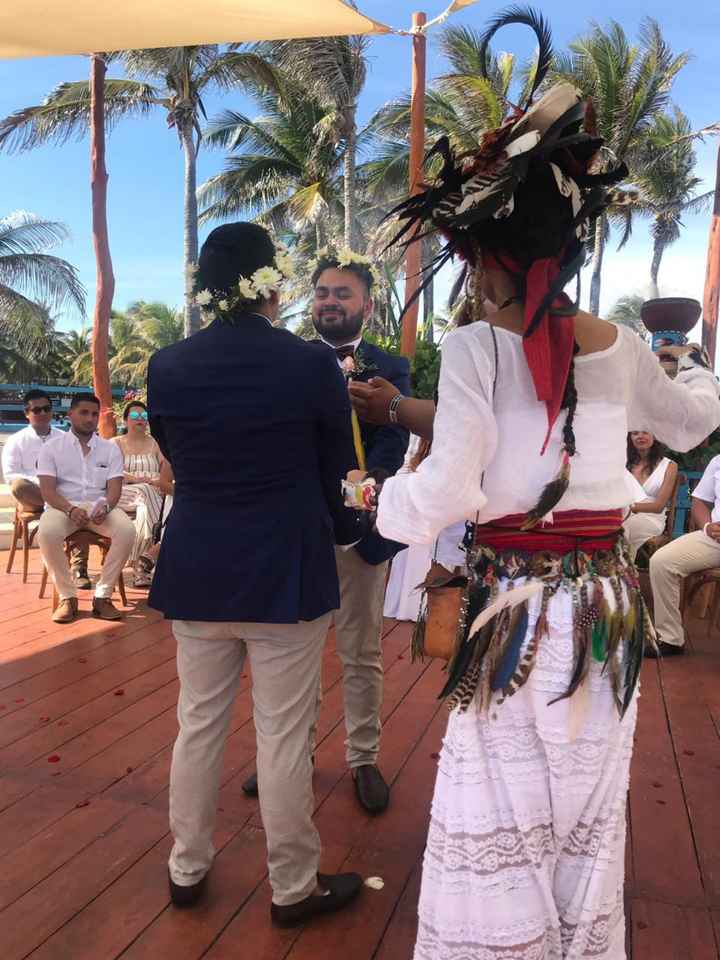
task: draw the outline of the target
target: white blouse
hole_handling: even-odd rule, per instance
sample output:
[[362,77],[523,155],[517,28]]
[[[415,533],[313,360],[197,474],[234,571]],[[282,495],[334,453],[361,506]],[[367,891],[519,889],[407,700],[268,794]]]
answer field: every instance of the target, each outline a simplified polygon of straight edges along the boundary
[[[446,525],[477,517],[481,523],[510,514],[525,513],[535,505],[542,489],[559,471],[565,413],[561,410],[544,457],[540,453],[547,427],[545,404],[537,400],[519,335],[497,327],[498,367],[495,372],[492,332],[486,323],[476,323],[453,332],[444,341],[432,452],[415,473],[398,475],[385,481],[379,501],[377,527],[383,536],[404,543],[430,543]],[[556,510],[626,508],[633,500],[626,469],[627,432],[634,429],[648,430],[673,449],[684,452],[696,446],[720,424],[720,404],[717,381],[711,372],[693,365],[670,380],[647,345],[632,331],[619,326],[614,344],[607,349],[575,358],[575,382],[579,398],[574,425],[578,453],[572,459],[570,486]]]

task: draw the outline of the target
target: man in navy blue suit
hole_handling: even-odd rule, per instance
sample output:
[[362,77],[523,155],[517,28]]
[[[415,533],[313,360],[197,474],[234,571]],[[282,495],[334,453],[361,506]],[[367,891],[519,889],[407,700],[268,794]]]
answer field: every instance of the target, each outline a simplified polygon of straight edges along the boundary
[[[340,582],[341,605],[335,616],[336,647],[342,663],[346,733],[346,758],[353,775],[357,799],[368,812],[376,814],[386,809],[389,799],[389,789],[377,765],[381,730],[380,715],[383,689],[382,638],[383,605],[389,559],[404,546],[384,539],[376,532],[370,532],[351,548],[336,546],[337,569]],[[349,379],[364,381],[376,376],[388,380],[404,395],[410,395],[410,373],[408,360],[382,350],[362,337],[362,332],[374,309],[373,294],[378,279],[369,260],[355,255],[350,259],[329,253],[320,256],[312,277],[314,290],[313,321],[317,333],[336,356],[338,365],[345,368]],[[403,463],[409,439],[409,431],[396,424],[378,426],[362,422],[361,433],[366,469],[374,473],[378,479],[395,474]]]
[[290,926],[345,906],[362,888],[358,874],[319,875],[320,840],[312,821],[313,799],[310,750],[322,656],[332,611],[340,606],[334,545],[356,542],[364,532],[363,521],[342,505],[341,480],[356,466],[347,389],[334,356],[276,327],[279,286],[289,271],[288,257],[275,247],[266,231],[254,224],[230,224],[212,231],[200,253],[196,301],[216,318],[195,336],[158,352],[149,363],[148,390],[151,429],[175,475],[175,492],[149,602],[171,619],[178,646],[180,732],[174,748],[170,789],[170,822],[175,841],[169,863],[171,897],[176,906],[192,906],[202,895],[214,855],[212,840],[224,745],[246,655],[251,662],[261,812],[267,840],[269,876],[273,891],[271,918],[277,926]]

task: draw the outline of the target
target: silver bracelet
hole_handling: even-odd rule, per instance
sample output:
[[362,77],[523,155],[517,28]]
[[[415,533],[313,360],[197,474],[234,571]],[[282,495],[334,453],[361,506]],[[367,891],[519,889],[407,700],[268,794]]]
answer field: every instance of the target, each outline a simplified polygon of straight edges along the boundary
[[400,392],[391,399],[389,406],[389,419],[392,424],[398,424],[398,417],[397,412],[400,404],[405,398]]

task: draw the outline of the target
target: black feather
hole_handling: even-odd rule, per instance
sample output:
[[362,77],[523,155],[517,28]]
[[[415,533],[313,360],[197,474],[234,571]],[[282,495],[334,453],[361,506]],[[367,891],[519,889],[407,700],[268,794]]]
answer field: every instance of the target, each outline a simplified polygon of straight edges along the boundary
[[523,24],[529,26],[534,32],[538,41],[538,58],[537,67],[532,89],[527,102],[526,107],[530,105],[536,92],[545,78],[553,58],[552,39],[548,23],[542,15],[529,7],[513,6],[500,13],[491,21],[481,39],[480,57],[483,79],[489,79],[487,65],[487,53],[490,42],[495,34],[503,27],[513,24]]
[[[483,587],[478,590],[471,588],[466,619],[466,634],[455,658],[448,668],[448,678],[438,698],[443,699],[453,692],[473,660],[475,652],[479,650],[484,653],[483,642],[486,648],[493,631],[485,638],[485,627],[472,638],[468,636],[470,628],[476,617],[482,609],[490,595],[490,587]],[[494,625],[495,618],[492,618],[487,626]]]
[[452,286],[448,298],[448,306],[452,307],[455,303],[465,283],[468,270],[467,264],[464,264]]

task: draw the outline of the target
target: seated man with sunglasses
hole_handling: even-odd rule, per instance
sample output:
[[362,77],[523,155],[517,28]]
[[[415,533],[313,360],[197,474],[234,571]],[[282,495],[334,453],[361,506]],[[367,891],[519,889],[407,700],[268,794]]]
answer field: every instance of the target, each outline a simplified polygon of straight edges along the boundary
[[[37,473],[37,464],[41,449],[50,440],[64,435],[64,431],[52,426],[52,405],[50,397],[43,390],[35,389],[24,394],[24,412],[29,425],[11,436],[3,446],[2,455],[2,469],[4,480],[10,487],[12,494],[25,512],[38,513],[44,509],[45,503],[40,488]],[[91,589],[87,568],[87,547],[73,550],[71,566],[74,583],[80,589]]]

